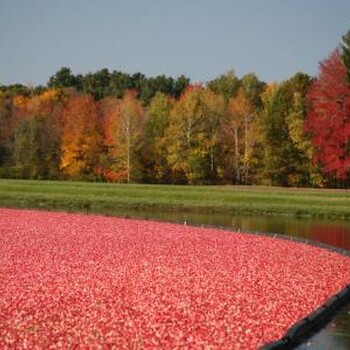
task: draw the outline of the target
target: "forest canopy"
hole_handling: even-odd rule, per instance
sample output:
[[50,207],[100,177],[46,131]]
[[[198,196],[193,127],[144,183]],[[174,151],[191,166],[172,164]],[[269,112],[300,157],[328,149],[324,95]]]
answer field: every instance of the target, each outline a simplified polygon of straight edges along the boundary
[[124,182],[190,184],[260,184],[284,186],[323,187],[348,187],[350,183],[350,33],[342,37],[342,43],[320,64],[318,77],[312,77],[300,72],[280,83],[268,83],[261,81],[253,72],[238,78],[234,71],[230,71],[204,84],[193,84],[188,77],[182,76],[175,78],[165,76],[147,77],[141,73],[132,74],[104,69],[83,75],[74,75],[69,67],[62,67],[50,78],[45,86],[29,87],[19,84],[0,87],[0,178],[60,179]]

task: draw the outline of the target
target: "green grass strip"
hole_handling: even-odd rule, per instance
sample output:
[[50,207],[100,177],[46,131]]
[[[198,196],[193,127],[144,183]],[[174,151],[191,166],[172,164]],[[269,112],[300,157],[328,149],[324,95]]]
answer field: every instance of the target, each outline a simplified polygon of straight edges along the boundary
[[186,186],[164,185],[115,184],[55,181],[8,180],[0,179],[0,207],[35,208],[51,210],[80,211],[85,211],[110,214],[114,211],[132,209],[159,211],[176,211],[210,213],[214,212],[232,214],[307,217],[350,220],[350,190],[299,189],[293,188],[226,186]]

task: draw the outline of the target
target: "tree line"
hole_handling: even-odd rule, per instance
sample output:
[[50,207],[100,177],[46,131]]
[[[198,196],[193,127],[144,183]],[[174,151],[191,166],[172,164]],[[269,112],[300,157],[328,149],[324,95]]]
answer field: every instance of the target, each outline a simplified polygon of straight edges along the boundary
[[321,63],[318,76],[314,78],[300,72],[280,83],[265,84],[253,72],[238,78],[233,70],[204,84],[192,84],[186,76],[176,78],[162,76],[147,78],[142,73],[131,74],[105,69],[84,75],[75,75],[65,66],[50,78],[46,86],[28,87],[21,85],[0,86],[0,177],[38,179],[64,179],[121,182],[196,184],[260,184],[284,186],[321,187],[347,187],[350,182],[350,33],[342,36],[342,43]]

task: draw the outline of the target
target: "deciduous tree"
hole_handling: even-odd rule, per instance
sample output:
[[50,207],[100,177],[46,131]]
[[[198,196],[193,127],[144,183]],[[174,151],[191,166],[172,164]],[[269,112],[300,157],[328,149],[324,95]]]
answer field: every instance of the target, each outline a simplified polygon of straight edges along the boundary
[[87,95],[71,94],[67,99],[66,105],[63,116],[64,120],[63,132],[61,146],[61,158],[60,167],[63,173],[73,178],[90,178],[95,172],[95,168],[98,163],[98,156],[100,149],[100,135],[98,123],[98,113],[97,104],[91,96]]
[[343,63],[339,49],[335,49],[329,57],[320,64],[320,71],[318,77],[313,83],[307,97],[309,102],[309,107],[306,125],[307,130],[312,134],[312,142],[316,150],[316,155],[315,159],[322,164],[322,170],[327,174],[333,176],[337,179],[344,182],[349,177],[350,163],[350,87],[347,78],[347,70]]
[[248,183],[249,172],[251,163],[252,153],[252,149],[254,142],[252,138],[252,127],[254,120],[254,111],[253,107],[246,97],[242,88],[241,88],[236,96],[231,98],[228,103],[227,112],[226,126],[224,133],[228,150],[227,154],[228,156],[228,168],[233,170],[233,174],[229,177],[236,183]]
[[187,182],[191,184],[200,183],[214,183],[217,175],[218,167],[216,160],[218,149],[218,134],[223,117],[224,109],[224,103],[223,98],[215,94],[211,91],[200,86],[190,86],[176,104],[171,113],[170,123],[166,133],[168,145],[168,155],[167,159],[172,171],[173,180],[177,182]]
[[159,182],[164,183],[170,181],[170,172],[166,157],[167,157],[167,142],[165,137],[165,133],[169,125],[170,118],[170,114],[174,104],[174,100],[162,93],[158,92],[152,100],[147,112],[147,117],[142,136],[142,146],[140,150],[140,160],[142,164],[143,179],[147,182]]
[[135,90],[127,90],[122,99],[118,100],[114,99],[108,99],[103,102],[103,112],[104,116],[103,120],[104,140],[105,149],[107,153],[107,159],[111,162],[104,168],[108,171],[107,179],[110,181],[124,181],[128,182],[139,179],[139,167],[137,161],[137,150],[141,131],[143,127],[144,112],[140,102],[137,98]]

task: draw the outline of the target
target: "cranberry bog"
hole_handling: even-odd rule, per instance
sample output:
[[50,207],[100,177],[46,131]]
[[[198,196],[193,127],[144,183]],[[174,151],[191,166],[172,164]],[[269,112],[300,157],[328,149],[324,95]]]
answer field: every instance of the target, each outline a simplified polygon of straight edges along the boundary
[[350,258],[326,249],[283,239],[174,224],[88,215],[7,209],[0,209],[0,348],[17,349],[80,348],[151,349],[155,348],[172,349],[255,349],[282,338],[290,327],[303,320],[350,284]]

